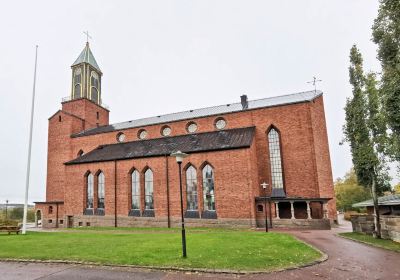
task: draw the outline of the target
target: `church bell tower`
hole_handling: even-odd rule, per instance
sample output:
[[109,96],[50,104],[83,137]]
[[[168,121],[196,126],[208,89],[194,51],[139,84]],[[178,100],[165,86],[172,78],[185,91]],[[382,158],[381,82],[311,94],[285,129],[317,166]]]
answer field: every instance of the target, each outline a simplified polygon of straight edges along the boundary
[[72,116],[79,118],[79,121],[82,121],[82,125],[75,127],[71,133],[75,133],[84,130],[109,124],[109,109],[102,101],[102,72],[96,61],[87,41],[85,47],[80,54],[71,67],[72,73],[71,91],[70,96],[62,100],[62,112],[70,114]]
[[84,98],[88,99],[99,105],[103,104],[102,103],[101,98],[101,83],[102,73],[99,67],[89,46],[89,42],[87,42],[85,47],[71,67],[72,69],[72,77],[71,96],[71,100],[77,99]]

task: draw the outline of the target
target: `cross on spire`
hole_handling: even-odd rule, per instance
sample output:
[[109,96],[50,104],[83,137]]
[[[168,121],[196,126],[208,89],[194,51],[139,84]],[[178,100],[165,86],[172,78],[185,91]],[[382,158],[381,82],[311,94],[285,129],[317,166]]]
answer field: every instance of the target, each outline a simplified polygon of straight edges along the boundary
[[311,84],[314,86],[314,90],[316,93],[316,86],[318,82],[322,82],[322,80],[318,79],[314,76],[312,81],[309,81],[306,83]]
[[86,42],[89,43],[89,39],[93,39],[92,38],[89,34],[89,31],[85,31],[83,32],[86,36]]

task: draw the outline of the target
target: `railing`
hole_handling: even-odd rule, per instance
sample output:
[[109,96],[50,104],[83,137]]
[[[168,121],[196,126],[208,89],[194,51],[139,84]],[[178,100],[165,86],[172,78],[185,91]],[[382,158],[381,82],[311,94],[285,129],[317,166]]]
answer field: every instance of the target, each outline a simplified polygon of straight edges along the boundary
[[62,103],[74,100],[81,99],[86,99],[97,104],[102,107],[108,110],[109,110],[109,106],[103,103],[101,99],[99,103],[97,103],[86,97],[74,98],[70,97],[72,96],[68,96],[63,98],[62,99]]

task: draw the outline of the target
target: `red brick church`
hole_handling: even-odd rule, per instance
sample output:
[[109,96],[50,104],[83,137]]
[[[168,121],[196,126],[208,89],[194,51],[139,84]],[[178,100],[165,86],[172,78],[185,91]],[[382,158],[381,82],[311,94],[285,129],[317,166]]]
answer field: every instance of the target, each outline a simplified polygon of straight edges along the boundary
[[329,228],[331,223],[337,219],[322,91],[303,92],[249,101],[246,95],[240,96],[240,102],[109,124],[109,109],[102,102],[102,73],[87,43],[84,49],[72,66],[71,95],[62,101],[61,109],[49,118],[46,202],[36,202],[37,214],[41,216],[43,227],[135,226],[176,226],[180,220],[179,170],[175,158],[169,155],[179,150],[190,155],[182,163],[184,210],[187,226],[208,226],[260,227],[265,225],[265,216],[273,227]]

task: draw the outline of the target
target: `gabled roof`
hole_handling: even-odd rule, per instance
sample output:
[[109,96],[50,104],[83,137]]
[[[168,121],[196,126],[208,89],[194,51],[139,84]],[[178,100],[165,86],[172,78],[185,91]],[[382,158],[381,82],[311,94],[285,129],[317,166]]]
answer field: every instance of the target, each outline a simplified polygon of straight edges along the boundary
[[92,135],[116,131],[126,129],[145,126],[182,120],[222,114],[256,109],[293,104],[311,101],[322,95],[322,91],[309,91],[305,92],[301,92],[292,94],[266,98],[256,100],[248,101],[248,109],[243,109],[241,102],[235,103],[204,108],[169,114],[135,120],[97,127],[74,134],[72,137],[76,137]]
[[244,148],[250,147],[254,136],[255,127],[240,128],[194,134],[190,134],[146,140],[141,140],[123,143],[103,145],[77,158],[66,163],[66,165],[86,163],[119,160],[159,156],[168,155],[179,150],[186,153],[193,153],[224,150]]
[[101,72],[100,67],[99,67],[89,46],[89,43],[87,42],[85,47],[82,51],[79,56],[76,60],[72,65],[73,66],[77,65],[81,63],[87,63],[94,67],[96,69]]
[[[393,195],[389,195],[381,197],[378,198],[378,204],[380,205],[384,205],[388,206],[393,205],[400,205],[400,194],[395,194]],[[358,207],[362,207],[373,206],[373,200],[371,199],[369,200],[368,200],[354,204],[351,206],[358,208]]]

